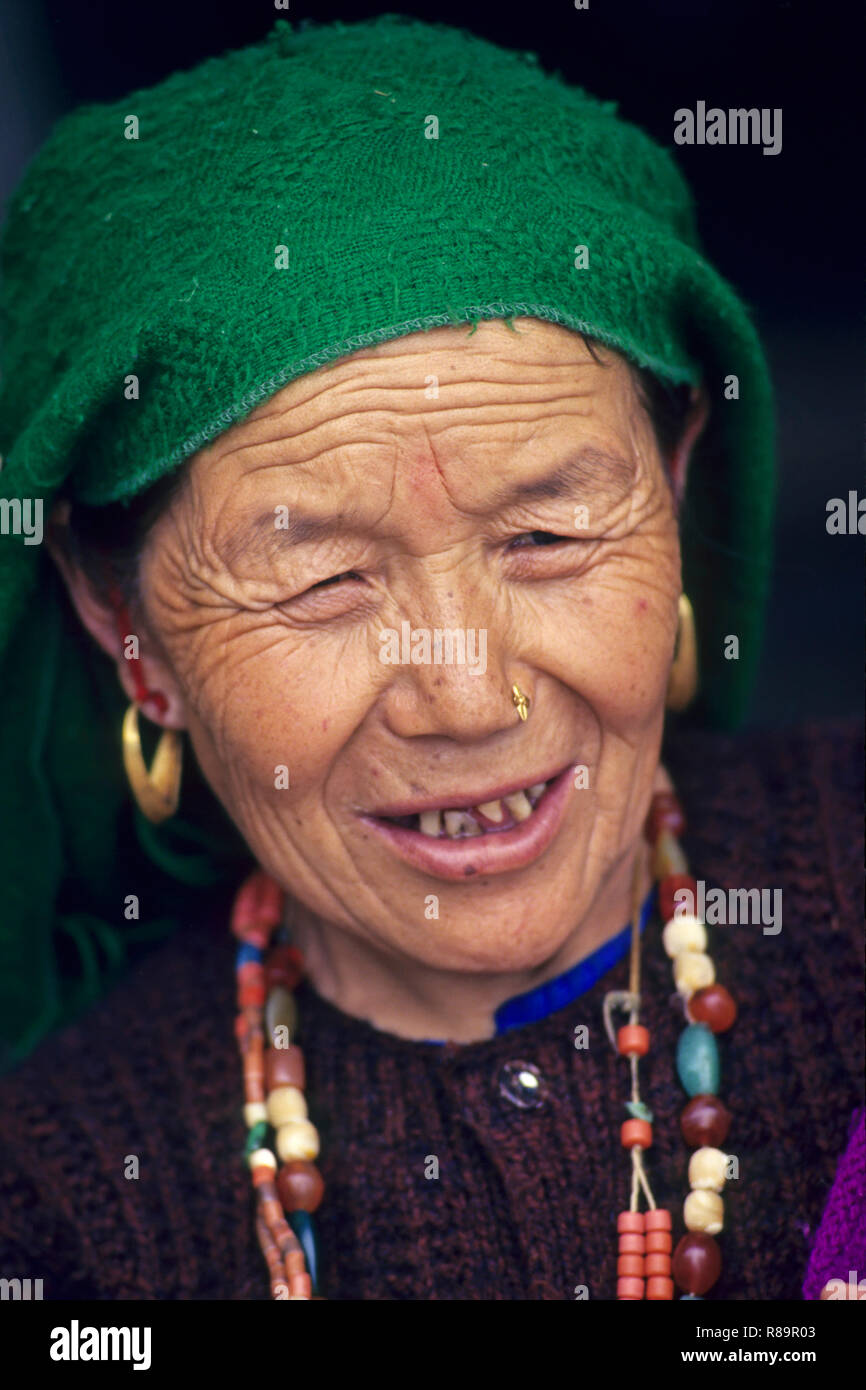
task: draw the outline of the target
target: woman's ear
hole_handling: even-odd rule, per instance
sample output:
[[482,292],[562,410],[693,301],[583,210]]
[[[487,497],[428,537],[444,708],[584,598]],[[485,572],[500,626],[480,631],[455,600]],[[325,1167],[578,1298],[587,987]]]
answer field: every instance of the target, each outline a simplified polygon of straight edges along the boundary
[[706,424],[710,412],[709,398],[704,386],[700,385],[692,388],[690,406],[682,432],[674,448],[670,461],[670,474],[673,486],[675,502],[678,512],[684,498],[689,464],[692,451]]
[[166,705],[160,710],[154,700],[141,705],[146,717],[165,728],[182,729],[186,727],[184,702],[173,673],[141,620],[133,622],[127,612],[121,613],[106,594],[97,589],[74,558],[69,537],[70,501],[62,498],[52,509],[45,535],[45,544],[64,580],[71,602],[83,625],[106,654],[114,661],[122,688],[132,701],[139,699],[141,680],[149,692],[157,692],[163,696]]

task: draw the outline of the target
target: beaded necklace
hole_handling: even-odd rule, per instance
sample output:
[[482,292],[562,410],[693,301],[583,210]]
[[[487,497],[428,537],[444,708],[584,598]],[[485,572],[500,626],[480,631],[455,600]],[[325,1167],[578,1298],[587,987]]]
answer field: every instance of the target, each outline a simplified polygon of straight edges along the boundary
[[[641,938],[638,907],[642,854],[635,862],[629,989],[606,994],[603,1007],[605,1029],[615,1050],[630,1062],[631,1093],[620,1137],[631,1158],[630,1206],[618,1215],[617,1300],[672,1300],[675,1282],[685,1299],[701,1299],[718,1280],[722,1255],[714,1237],[723,1229],[722,1192],[732,1160],[718,1147],[727,1136],[732,1116],[717,1097],[720,1068],[716,1034],[726,1031],[736,1019],[736,1005],[726,989],[715,982],[715,968],[707,952],[706,924],[683,909],[697,901],[697,886],[679,842],[686,821],[675,795],[665,792],[654,795],[644,829],[663,927],[663,947],[673,962],[674,983],[688,1022],[677,1043],[676,1072],[690,1099],[679,1119],[683,1138],[693,1150],[688,1172],[690,1191],[682,1208],[686,1232],[672,1252],[671,1212],[656,1206],[642,1157],[651,1146],[653,1116],[640,1097],[638,1067],[650,1044],[649,1031],[639,1023]],[[318,1258],[313,1218],[324,1193],[324,1181],[314,1161],[319,1153],[319,1136],[306,1111],[304,1055],[297,1044],[298,1012],[293,993],[303,976],[303,958],[282,926],[285,892],[259,869],[243,882],[232,905],[231,930],[240,943],[236,963],[238,1013],[234,1024],[244,1074],[244,1119],[248,1132],[245,1154],[256,1195],[256,1232],[269,1272],[272,1298],[282,1301],[318,1298]],[[618,1008],[628,1013],[628,1023],[614,1031],[612,1015]],[[642,1194],[648,1210],[639,1210]]]

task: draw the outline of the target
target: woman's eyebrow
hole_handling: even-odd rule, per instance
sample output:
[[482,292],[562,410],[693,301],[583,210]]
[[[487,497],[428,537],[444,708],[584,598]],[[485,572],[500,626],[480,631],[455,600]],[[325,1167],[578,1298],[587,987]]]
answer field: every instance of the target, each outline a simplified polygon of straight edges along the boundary
[[588,489],[603,493],[607,497],[620,497],[632,489],[636,472],[636,461],[623,458],[593,446],[586,446],[556,469],[536,480],[497,490],[491,499],[494,507],[506,507],[522,501],[563,498],[576,495]]
[[[497,510],[527,501],[578,496],[591,488],[596,495],[600,492],[607,498],[624,496],[633,486],[637,463],[589,445],[550,472],[535,480],[495,489],[487,505]],[[237,530],[220,545],[223,558],[229,563],[241,554],[254,559],[267,560],[273,555],[305,542],[329,538],[343,531],[364,529],[361,518],[342,512],[338,516],[312,513],[287,504],[285,508],[260,513],[248,526]]]

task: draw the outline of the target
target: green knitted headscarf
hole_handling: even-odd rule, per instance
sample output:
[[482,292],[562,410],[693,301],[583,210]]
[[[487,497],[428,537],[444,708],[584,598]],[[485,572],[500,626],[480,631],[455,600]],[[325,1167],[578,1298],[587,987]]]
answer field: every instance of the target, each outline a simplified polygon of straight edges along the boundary
[[[279,20],[265,41],[201,64],[114,104],[84,106],[62,119],[31,165],[10,203],[0,249],[0,787],[0,1025],[7,1065],[100,994],[148,942],[226,898],[247,852],[186,755],[180,815],[154,829],[132,808],[120,762],[120,725],[125,704],[113,665],[80,627],[38,533],[59,490],[90,506],[134,497],[294,378],[366,345],[441,325],[531,316],[565,326],[614,347],[670,384],[705,382],[712,405],[707,455],[719,462],[692,471],[683,515],[684,584],[697,612],[704,718],[728,726],[741,719],[758,652],[769,560],[773,483],[771,390],[761,348],[743,305],[701,255],[690,196],[672,158],[604,102],[542,70],[532,53],[509,52],[461,30],[388,15],[359,24],[294,27]],[[725,638],[739,639],[739,659],[725,659]]]

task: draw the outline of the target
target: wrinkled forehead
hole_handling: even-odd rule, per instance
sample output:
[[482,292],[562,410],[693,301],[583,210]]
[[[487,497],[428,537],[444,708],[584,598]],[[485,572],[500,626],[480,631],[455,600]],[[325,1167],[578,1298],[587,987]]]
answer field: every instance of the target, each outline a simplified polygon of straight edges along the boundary
[[449,328],[414,334],[363,350],[291,382],[193,459],[196,486],[204,495],[228,484],[247,493],[262,489],[266,475],[292,470],[292,484],[315,491],[332,483],[345,492],[394,485],[396,472],[422,487],[427,472],[463,470],[478,495],[508,482],[513,472],[566,461],[562,451],[570,446],[610,457],[613,482],[621,481],[623,464],[633,467],[647,445],[648,423],[638,405],[629,365],[620,355],[606,351],[598,356],[577,333],[551,324],[519,319],[514,330],[502,322],[480,323],[476,332]]

